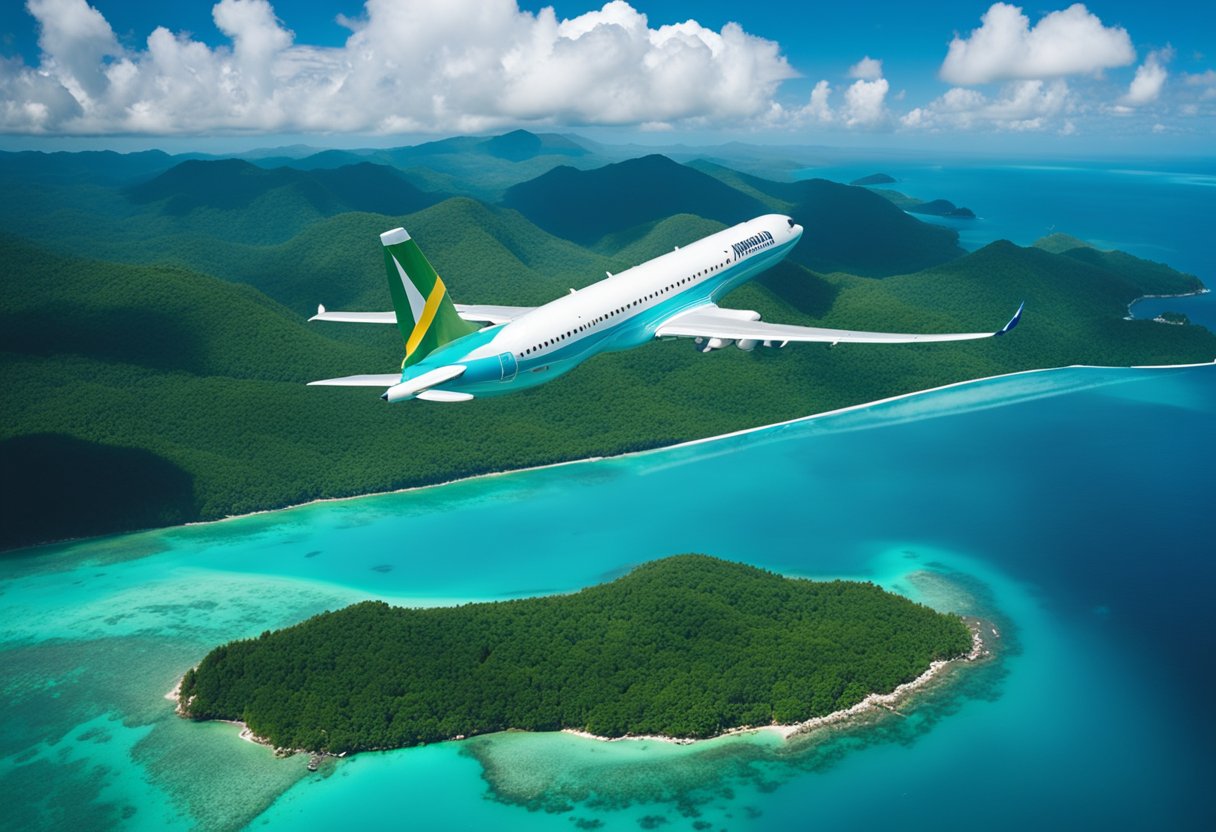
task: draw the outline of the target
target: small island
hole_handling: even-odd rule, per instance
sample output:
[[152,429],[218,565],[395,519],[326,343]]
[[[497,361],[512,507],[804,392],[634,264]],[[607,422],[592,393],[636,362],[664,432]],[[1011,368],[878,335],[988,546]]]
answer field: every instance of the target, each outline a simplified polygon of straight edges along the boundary
[[922,200],[891,189],[871,187],[876,184],[887,184],[877,178],[880,174],[855,181],[850,184],[866,186],[872,193],[882,197],[907,213],[936,216],[957,219],[975,219],[976,215],[971,209],[957,205],[946,199]]
[[241,721],[254,738],[278,748],[331,754],[403,747],[511,729],[539,731],[573,730],[604,738],[651,736],[678,739],[708,738],[742,728],[820,724],[867,705],[885,705],[891,694],[924,682],[948,660],[980,653],[977,637],[959,616],[940,613],[866,582],[795,579],[702,555],[683,555],[643,564],[619,579],[571,594],[441,608],[407,609],[372,601],[321,614],[292,627],[218,647],[184,675],[177,693],[180,714],[195,719]]
[[976,216],[972,210],[968,208],[957,206],[945,199],[937,199],[923,202],[915,202],[904,209],[909,212],[914,213],[962,219],[974,219]]
[[895,178],[885,173],[877,173],[868,175],[852,181],[848,184],[855,186],[869,186],[885,184],[892,184],[898,182]]
[[1191,323],[1189,317],[1184,313],[1169,311],[1163,311],[1152,320],[1155,322],[1176,325],[1187,325]]

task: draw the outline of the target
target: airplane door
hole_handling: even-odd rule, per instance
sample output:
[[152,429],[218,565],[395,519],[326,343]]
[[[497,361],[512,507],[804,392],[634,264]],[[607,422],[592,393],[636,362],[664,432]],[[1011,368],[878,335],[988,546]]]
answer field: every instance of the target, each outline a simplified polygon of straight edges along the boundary
[[516,377],[518,366],[516,356],[510,352],[505,352],[498,356],[500,362],[501,372],[501,380],[505,382],[511,381]]

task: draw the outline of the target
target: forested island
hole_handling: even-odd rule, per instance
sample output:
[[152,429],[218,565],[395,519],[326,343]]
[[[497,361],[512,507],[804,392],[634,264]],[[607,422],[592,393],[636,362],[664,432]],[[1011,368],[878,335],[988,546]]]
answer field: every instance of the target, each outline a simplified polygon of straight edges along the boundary
[[959,617],[941,613],[865,582],[796,580],[753,567],[701,555],[682,555],[644,564],[621,578],[571,594],[431,609],[396,608],[375,600],[320,614],[292,627],[217,647],[183,677],[178,694],[180,712],[194,719],[242,720],[256,736],[277,747],[334,753],[403,747],[510,729],[541,731],[576,729],[604,737],[659,735],[675,738],[707,738],[738,727],[797,723],[850,708],[872,693],[886,693],[921,676],[935,662],[962,656],[972,648],[972,633]]

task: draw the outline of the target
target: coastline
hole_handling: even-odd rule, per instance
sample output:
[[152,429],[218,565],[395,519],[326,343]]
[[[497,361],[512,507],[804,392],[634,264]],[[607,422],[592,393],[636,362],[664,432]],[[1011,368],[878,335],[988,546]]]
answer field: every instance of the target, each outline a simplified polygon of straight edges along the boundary
[[407,493],[489,478],[597,462],[610,459],[625,459],[690,447],[830,417],[928,394],[984,382],[1021,376],[1072,369],[1116,370],[1154,370],[1183,369],[1216,366],[1216,359],[1210,362],[1179,364],[1145,365],[1098,365],[1078,364],[1016,371],[960,381],[909,392],[781,421],[647,449],[616,454],[591,456],[557,462],[471,475],[424,485],[417,485],[385,491],[374,491],[349,496],[317,498],[309,501],[237,514],[211,520],[193,521],[176,526],[160,527],[116,533],[123,534],[207,525],[232,521],[276,512],[293,510],[316,505]]
[[[630,735],[619,737],[607,737],[572,728],[560,728],[560,733],[599,742],[654,741],[678,745],[691,745],[728,737],[765,731],[777,733],[783,740],[804,736],[825,727],[849,724],[859,717],[880,708],[904,717],[898,708],[952,667],[972,663],[992,656],[992,651],[986,644],[983,632],[987,627],[995,638],[1001,638],[993,623],[965,615],[964,621],[973,636],[969,653],[949,659],[933,661],[919,676],[887,693],[871,693],[852,706],[798,723],[735,727],[706,738],[684,738],[661,735]],[[237,720],[213,719],[208,721],[234,725],[240,728],[239,739],[269,748],[277,756],[285,757],[300,754],[341,758],[347,756],[346,752],[339,754],[299,748],[292,749],[277,747],[269,740],[254,733],[245,722]],[[175,702],[175,715],[185,719],[193,719],[184,712],[179,694],[184,674],[163,698]],[[463,734],[444,740],[449,742],[467,739]],[[395,749],[365,749],[369,751],[399,750]],[[505,731],[521,730],[509,728]]]
[[646,735],[615,737],[606,737],[575,729],[562,729],[561,733],[602,742],[643,741],[657,741],[680,745],[690,745],[726,737],[763,731],[775,732],[784,740],[806,735],[826,727],[850,723],[858,717],[876,709],[882,708],[903,717],[897,708],[936,679],[947,669],[960,664],[975,662],[992,655],[992,651],[987,647],[982,634],[985,627],[990,629],[994,637],[999,638],[999,633],[991,622],[969,617],[964,619],[972,635],[972,648],[967,654],[950,659],[933,661],[919,677],[900,685],[888,693],[871,693],[859,702],[847,708],[797,723],[737,727],[706,738],[676,738],[659,735]]
[[[609,459],[624,459],[689,447],[839,415],[923,395],[994,380],[1073,369],[1118,370],[1158,370],[1183,369],[1216,366],[1216,358],[1209,362],[1176,364],[1142,365],[1098,365],[1078,364],[1016,371],[955,382],[807,415],[672,444],[617,454],[597,455],[532,466],[475,474],[432,483],[382,491],[372,491],[340,497],[325,497],[206,520],[197,520],[175,525],[126,530],[106,534],[49,540],[3,551],[8,554],[49,546],[64,545],[79,541],[92,540],[222,523],[278,512],[284,512],[322,504],[401,494],[488,478],[597,462]],[[1209,288],[1199,292],[1169,297],[1180,297],[1209,293]],[[1158,296],[1143,296],[1137,300]]]
[[1131,301],[1127,307],[1127,314],[1123,320],[1142,320],[1135,317],[1132,312],[1132,308],[1138,303],[1144,300],[1196,297],[1211,293],[1212,290],[1205,286],[1197,291],[1171,294],[1151,294],[1141,296]]
[[[304,749],[285,749],[277,747],[269,740],[255,734],[244,721],[223,719],[195,720],[184,712],[180,696],[182,683],[185,678],[182,674],[163,698],[174,703],[174,713],[179,717],[196,721],[203,721],[214,722],[238,726],[240,730],[238,736],[242,740],[269,748],[273,751],[276,756],[289,756],[299,753],[318,753],[308,751]],[[330,755],[326,754],[322,756],[345,756],[343,755]]]

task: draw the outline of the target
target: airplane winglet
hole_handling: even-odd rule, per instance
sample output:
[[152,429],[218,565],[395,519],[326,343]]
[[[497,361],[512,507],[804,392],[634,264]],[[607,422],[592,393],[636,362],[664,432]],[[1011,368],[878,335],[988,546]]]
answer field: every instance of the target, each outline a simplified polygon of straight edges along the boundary
[[310,321],[318,320],[325,314],[326,310],[323,304],[318,304],[317,311],[316,315],[313,316],[308,319]]
[[1016,327],[1019,322],[1023,312],[1025,302],[1023,301],[1019,306],[1017,310],[1006,325],[994,334],[996,336],[1004,335]]

